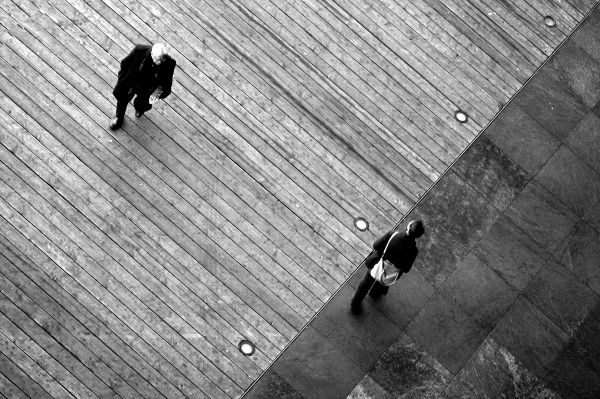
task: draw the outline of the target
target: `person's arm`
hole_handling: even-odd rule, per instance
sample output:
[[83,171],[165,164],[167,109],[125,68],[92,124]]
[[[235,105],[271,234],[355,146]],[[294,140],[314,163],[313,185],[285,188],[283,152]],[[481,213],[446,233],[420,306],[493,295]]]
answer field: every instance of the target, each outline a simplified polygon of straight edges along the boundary
[[401,269],[404,273],[406,273],[410,271],[414,262],[415,261],[418,254],[418,250],[416,247],[413,251],[409,251],[411,252],[404,258],[402,262]]
[[136,54],[139,50],[139,45],[136,45],[127,56],[122,59],[120,63],[120,69],[118,73],[118,77],[121,78],[124,73],[128,70],[130,66],[133,62],[135,58]]
[[373,244],[373,249],[374,249],[382,254],[390,238],[394,231],[393,230],[388,232],[376,240]]
[[161,83],[159,87],[160,93],[159,98],[163,99],[167,97],[171,92],[172,83],[174,72],[176,65],[176,61],[171,58],[166,66],[165,70],[161,79]]

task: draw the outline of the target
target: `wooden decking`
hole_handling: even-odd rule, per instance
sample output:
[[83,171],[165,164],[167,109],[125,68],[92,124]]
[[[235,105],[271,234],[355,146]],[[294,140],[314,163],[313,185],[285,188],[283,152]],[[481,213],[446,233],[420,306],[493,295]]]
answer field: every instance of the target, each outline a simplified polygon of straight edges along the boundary
[[[100,0],[0,0],[0,398],[97,398],[239,398],[365,257],[374,238],[398,221],[582,19],[597,2],[590,0],[447,1],[427,0],[288,0],[284,1]],[[116,103],[111,94],[120,61],[136,43],[167,42],[178,64],[172,95],[141,119],[128,118],[123,129],[113,132],[106,129]],[[244,337],[255,342],[258,351],[248,359],[236,350]],[[368,218],[372,229],[362,234],[352,227],[356,216]],[[470,122],[462,125],[452,118],[457,108],[469,113]],[[554,30],[543,26],[543,15],[553,15],[559,24]]]

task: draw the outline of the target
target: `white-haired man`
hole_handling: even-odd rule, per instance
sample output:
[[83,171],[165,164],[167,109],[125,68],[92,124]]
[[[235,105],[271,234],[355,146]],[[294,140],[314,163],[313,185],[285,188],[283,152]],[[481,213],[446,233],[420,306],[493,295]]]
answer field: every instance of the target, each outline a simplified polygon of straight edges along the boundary
[[170,57],[165,46],[161,42],[151,46],[138,44],[121,62],[117,81],[113,93],[117,101],[115,116],[111,119],[109,127],[114,130],[122,125],[128,103],[135,95],[134,106],[136,112],[135,116],[139,118],[147,111],[151,109],[154,102],[158,99],[165,99],[171,92],[172,80],[176,63],[174,59]]

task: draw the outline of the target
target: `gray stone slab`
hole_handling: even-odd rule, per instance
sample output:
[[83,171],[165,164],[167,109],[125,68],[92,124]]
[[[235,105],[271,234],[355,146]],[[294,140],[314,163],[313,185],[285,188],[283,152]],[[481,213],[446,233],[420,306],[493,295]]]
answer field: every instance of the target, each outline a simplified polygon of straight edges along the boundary
[[600,61],[600,14],[596,11],[591,14],[573,34],[572,40],[579,46],[598,61]]
[[542,169],[535,178],[539,182],[550,191],[579,216],[583,216],[590,206],[597,202],[600,197],[600,175],[575,155],[571,150],[562,145]]
[[526,367],[540,378],[544,376],[555,358],[569,340],[567,333],[561,329],[545,315],[523,297],[519,297],[500,321],[490,335],[495,341],[507,349]]
[[554,259],[550,259],[524,293],[525,297],[562,329],[572,337],[578,327],[598,301],[597,295],[575,277],[569,270]]
[[552,390],[547,387],[543,382],[539,382],[533,389],[526,398],[529,399],[564,399],[559,394]]
[[446,388],[454,376],[431,356],[410,339],[408,335],[402,334],[399,338],[382,356],[369,373],[370,377],[394,397],[413,398],[437,398]]
[[[354,292],[353,286],[345,285],[319,313],[309,324],[323,337],[338,350],[346,355],[354,364],[357,368],[366,373],[382,354],[397,338],[402,329],[375,309],[363,307],[363,311],[359,315],[350,311],[350,301]],[[381,302],[388,301],[385,297]]]
[[592,289],[596,294],[600,295],[600,233],[593,229],[588,223],[582,222],[575,227],[565,239],[556,252],[554,256],[582,282]]
[[423,220],[426,226],[426,233],[418,241],[419,254],[415,262],[411,271],[416,270],[420,272],[428,282],[429,282],[435,287],[439,287],[451,275],[467,253],[468,249],[463,244],[461,239],[452,232],[443,227],[444,223],[439,220],[444,218],[438,214],[429,215],[423,212],[420,205],[410,213],[411,218],[418,218]]
[[600,63],[579,46],[570,38],[561,46],[560,51],[556,52],[550,59],[546,67],[550,66],[556,69],[564,85],[569,88],[571,93],[575,96],[584,104],[591,109],[600,101]]
[[369,376],[367,374],[348,396],[347,399],[393,399],[394,397],[386,391]]
[[478,399],[479,395],[470,390],[466,385],[456,378],[449,384],[441,398],[448,399]]
[[597,304],[594,308],[588,315],[577,331],[573,339],[574,342],[583,347],[596,359],[600,359],[600,304]]
[[546,64],[524,87],[512,101],[516,104],[561,142],[567,139],[589,110],[572,92],[568,84],[557,70]]
[[529,236],[549,252],[554,252],[560,243],[572,229],[579,219],[579,217],[550,192],[538,182],[532,180],[517,197],[505,212],[505,214],[509,219]]
[[585,215],[583,219],[586,222],[591,226],[597,231],[600,232],[600,201],[598,202],[597,202],[589,208]]
[[477,394],[479,398],[515,398],[525,396],[534,388],[539,378],[529,370],[511,353],[492,339],[488,337],[482,344],[461,371],[457,378]]
[[494,224],[489,232],[475,247],[473,251],[486,265],[499,274],[502,278],[519,291],[526,287],[541,268],[550,254],[503,214]]
[[285,399],[303,399],[302,395],[301,395],[276,373],[271,370],[267,370],[267,372],[258,380],[256,384],[249,392],[244,395],[244,399],[270,399],[274,398]]
[[512,287],[487,266],[475,255],[470,253],[440,289],[440,294],[459,307],[485,330],[491,330],[500,318],[516,299],[518,295],[518,291]]
[[453,172],[449,171],[440,179],[419,205],[419,209],[429,217],[426,229],[433,224],[439,225],[456,237],[463,246],[469,249],[485,234],[500,212],[494,205]]
[[350,359],[329,342],[317,331],[309,325],[292,343],[273,364],[272,369],[306,399],[315,399],[345,397],[351,392],[364,375],[363,371],[356,367]]
[[562,353],[556,359],[548,375],[544,380],[545,384],[551,389],[557,392],[564,398],[600,398],[600,359],[591,355],[587,350],[575,343],[568,345]]
[[483,340],[487,332],[480,327],[457,306],[453,305],[436,293],[427,303],[407,328],[406,332],[410,338],[428,352],[448,370],[454,374],[458,372]]
[[597,172],[600,172],[600,117],[590,111],[568,139],[567,145],[572,151]]
[[520,108],[515,102],[511,102],[486,129],[483,135],[491,141],[507,155],[525,170],[532,175],[536,174],[558,148],[561,142],[548,132],[537,122]]
[[530,174],[509,158],[492,142],[487,137],[483,136],[476,139],[474,143],[463,153],[453,166],[453,170],[486,198],[496,205],[497,209],[504,210],[527,183],[531,178]]

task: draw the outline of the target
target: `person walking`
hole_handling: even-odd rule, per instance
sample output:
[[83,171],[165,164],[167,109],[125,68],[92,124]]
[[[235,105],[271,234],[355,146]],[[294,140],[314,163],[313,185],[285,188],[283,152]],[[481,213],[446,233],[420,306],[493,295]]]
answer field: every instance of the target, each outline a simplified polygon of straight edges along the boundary
[[412,265],[418,254],[418,249],[416,245],[416,239],[422,236],[425,231],[422,220],[414,220],[408,223],[405,231],[396,231],[392,230],[376,240],[373,245],[374,251],[369,255],[365,261],[368,271],[366,275],[360,283],[351,301],[351,309],[356,312],[360,309],[361,304],[367,293],[375,299],[387,294],[390,286],[395,283],[402,274],[407,272],[411,269]]
[[115,116],[111,120],[109,126],[112,130],[118,129],[122,125],[128,103],[135,95],[134,106],[136,111],[135,116],[138,118],[152,108],[152,104],[159,99],[164,99],[171,93],[171,89],[174,70],[176,66],[176,61],[168,55],[166,46],[159,42],[151,46],[138,44],[121,62],[117,82],[112,93],[117,101]]

